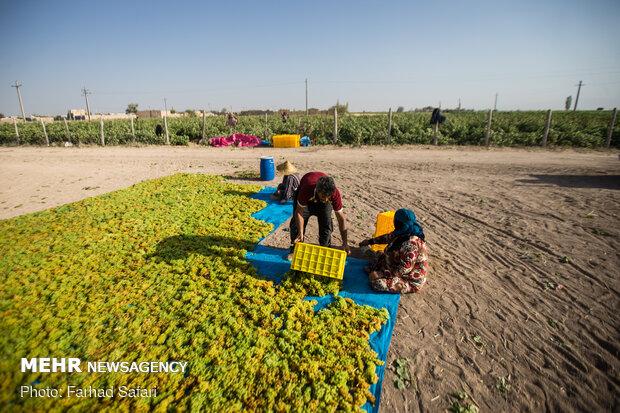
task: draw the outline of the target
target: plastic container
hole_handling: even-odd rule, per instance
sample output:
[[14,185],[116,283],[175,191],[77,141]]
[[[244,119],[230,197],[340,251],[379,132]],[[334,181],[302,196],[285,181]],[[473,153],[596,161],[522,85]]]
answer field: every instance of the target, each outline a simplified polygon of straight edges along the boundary
[[275,177],[275,172],[274,161],[272,156],[262,156],[260,163],[260,176],[262,181],[272,181]]
[[303,243],[296,243],[291,264],[291,269],[342,280],[346,261],[346,252],[341,250]]
[[[376,226],[376,230],[373,238],[392,232],[395,229],[393,224],[394,220],[395,211],[387,211],[377,215]],[[375,252],[382,251],[386,248],[387,244],[375,244],[370,246]]]
[[273,146],[278,148],[289,147],[300,147],[300,135],[274,135],[273,138]]

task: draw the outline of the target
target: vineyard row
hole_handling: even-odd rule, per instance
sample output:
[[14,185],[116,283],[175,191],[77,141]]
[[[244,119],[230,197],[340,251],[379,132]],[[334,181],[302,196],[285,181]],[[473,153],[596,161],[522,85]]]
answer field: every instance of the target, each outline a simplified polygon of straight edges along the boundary
[[[33,122],[0,125],[0,145],[47,145],[61,145],[68,141],[72,143],[118,145],[135,143],[161,145],[166,143],[166,133],[156,134],[157,125],[164,126],[164,119],[145,119],[133,121],[133,128],[130,120],[80,121],[39,123]],[[609,110],[588,112],[554,112],[547,134],[547,145],[598,148],[607,146],[608,138],[611,147],[620,147],[620,129],[616,123],[610,133],[612,114]],[[297,134],[310,137],[315,145],[334,143],[334,117],[325,115],[307,116],[291,116],[285,123],[278,114],[266,118],[261,116],[240,116],[238,125],[232,128],[232,132],[255,136],[268,140],[275,134]],[[497,112],[493,114],[487,143],[497,146],[541,146],[548,113],[541,112]],[[338,117],[337,143],[348,145],[380,145],[388,143],[388,116],[384,114],[356,115],[351,114]],[[446,121],[439,126],[438,145],[484,145],[489,115],[485,112],[446,113]],[[225,116],[205,118],[177,118],[167,119],[169,142],[173,145],[188,145],[190,141],[199,141],[204,135],[207,141],[213,137],[228,136],[231,131],[225,124]],[[428,113],[395,113],[392,117],[389,140],[390,144],[431,144],[434,139],[434,130]]]

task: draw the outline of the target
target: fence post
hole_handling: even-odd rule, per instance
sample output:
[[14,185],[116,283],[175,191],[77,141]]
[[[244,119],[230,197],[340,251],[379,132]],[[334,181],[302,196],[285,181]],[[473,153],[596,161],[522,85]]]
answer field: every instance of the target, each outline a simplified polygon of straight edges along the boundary
[[50,146],[48,136],[46,132],[46,130],[44,122],[42,118],[40,118],[40,120],[42,127],[46,142],[47,146]]
[[104,128],[104,125],[102,115],[100,117],[100,126],[101,144],[103,146],[105,146]]
[[168,116],[164,115],[164,124],[166,139],[166,145],[169,145],[170,143],[169,139],[169,135],[167,123],[167,117]]
[[437,121],[434,125],[434,136],[433,145],[438,145],[438,132],[439,122]]
[[206,110],[203,109],[203,113],[202,132],[202,137],[199,143],[204,145],[205,143],[206,145]]
[[66,131],[67,140],[70,144],[71,141],[71,138],[69,129],[68,124],[66,118],[63,118],[64,122]]
[[135,143],[135,132],[134,123],[134,119],[135,118],[131,117],[131,125],[132,139],[132,143],[136,144]]
[[542,142],[542,148],[546,147],[548,135],[551,123],[551,117],[552,111],[548,109],[547,114],[546,123],[545,125]]
[[336,144],[338,139],[338,118],[337,109],[338,105],[336,105],[334,109],[334,134],[333,143]]
[[388,117],[388,127],[387,140],[387,144],[390,145],[391,145],[391,132],[392,114],[392,110],[393,109],[389,108]]
[[485,135],[485,146],[487,146],[488,148],[489,143],[489,139],[490,131],[491,127],[492,117],[493,110],[489,110],[488,115],[488,122]]
[[610,146],[613,133],[613,130],[616,118],[617,112],[617,108],[614,108],[612,113],[612,117],[610,122],[608,134],[606,142],[606,148],[609,148]]
[[18,128],[17,123],[15,118],[13,118],[14,128],[15,128],[15,132],[17,143],[18,146],[20,143]]

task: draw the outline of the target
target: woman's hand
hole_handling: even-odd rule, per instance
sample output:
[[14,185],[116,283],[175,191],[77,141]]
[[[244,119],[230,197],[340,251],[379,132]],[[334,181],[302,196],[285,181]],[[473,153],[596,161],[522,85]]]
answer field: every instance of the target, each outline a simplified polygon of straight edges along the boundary
[[373,282],[381,277],[378,271],[371,271],[368,273],[369,281],[372,282]]
[[364,240],[359,243],[359,246],[362,247],[370,245],[370,240],[366,239],[368,240]]

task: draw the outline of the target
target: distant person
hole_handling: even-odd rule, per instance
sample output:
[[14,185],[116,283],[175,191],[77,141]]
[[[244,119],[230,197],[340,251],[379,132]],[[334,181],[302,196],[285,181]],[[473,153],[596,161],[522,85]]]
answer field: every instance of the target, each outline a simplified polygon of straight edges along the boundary
[[232,113],[228,113],[225,125],[230,127],[234,127],[238,125],[239,121],[237,117],[233,114]]
[[286,123],[287,122],[288,114],[286,111],[283,111],[282,114],[281,113],[283,123]]
[[300,178],[294,165],[288,161],[276,166],[276,170],[283,175],[282,183],[279,184],[275,193],[270,196],[272,200],[279,200],[281,204],[293,199],[300,184]]
[[359,246],[366,246],[376,244],[388,244],[384,251],[379,253],[370,265],[364,268],[368,275],[371,286],[374,290],[395,293],[409,293],[418,292],[426,280],[427,256],[423,228],[417,223],[415,214],[410,209],[399,209],[394,216],[394,224],[395,230],[387,234],[360,242]]
[[304,234],[308,220],[313,215],[317,216],[319,227],[319,245],[326,247],[331,247],[331,237],[333,230],[332,210],[335,211],[343,244],[343,250],[349,255],[351,251],[348,245],[346,218],[344,214],[341,196],[332,178],[321,172],[309,172],[301,178],[299,187],[294,197],[294,211],[290,223],[290,231],[291,247],[286,259],[291,260],[296,242],[304,242]]
[[163,129],[161,125],[158,124],[156,127],[155,132],[157,137],[161,137],[163,133]]

